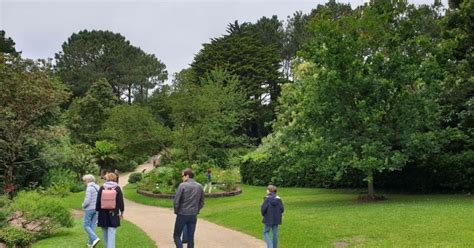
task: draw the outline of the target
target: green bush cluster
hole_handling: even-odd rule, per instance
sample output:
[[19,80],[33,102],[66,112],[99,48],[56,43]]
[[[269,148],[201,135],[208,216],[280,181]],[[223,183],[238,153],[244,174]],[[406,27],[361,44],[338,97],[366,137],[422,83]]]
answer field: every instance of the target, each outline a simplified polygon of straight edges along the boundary
[[208,169],[212,169],[212,182],[225,191],[229,191],[234,190],[241,181],[241,178],[239,168],[235,167],[230,167],[224,170],[224,169],[214,166],[211,162],[189,164],[181,161],[170,161],[168,166],[161,166],[144,175],[142,180],[138,182],[138,188],[156,193],[175,193],[176,189],[182,181],[181,174],[182,170],[190,167],[193,171],[195,180],[199,183],[203,185],[207,183],[207,178],[206,174]]
[[[240,183],[242,179],[241,180],[240,170],[236,167],[231,167],[233,168],[228,168],[224,170],[220,170],[216,172],[217,177],[217,181],[218,185],[222,190],[227,191],[232,191],[236,189],[238,184]],[[215,175],[215,173],[212,174]]]
[[143,179],[138,183],[138,187],[141,189],[154,192],[155,193],[174,193],[177,186],[181,181],[180,173],[176,168],[168,167],[158,167],[145,175]]
[[16,228],[10,226],[3,228],[0,229],[0,241],[1,243],[5,243],[9,248],[22,247],[29,247],[30,245],[34,240],[34,236],[35,235],[30,232],[23,229]]
[[[11,201],[4,197],[0,197],[0,243],[4,243],[9,247],[29,247],[32,242],[39,238],[45,238],[51,236],[59,227],[70,227],[74,224],[71,215],[68,209],[62,205],[61,201],[57,198],[48,194],[44,194],[34,191],[22,191]],[[34,230],[12,226],[7,223],[7,218],[11,217],[14,212],[17,217],[20,221],[27,223],[34,223],[38,226]]]
[[292,160],[291,158],[274,155],[272,156],[267,153],[257,151],[244,155],[240,160],[240,171],[242,178],[242,182],[253,185],[263,186],[271,184],[282,186],[315,187],[331,188],[340,187],[353,187],[357,188],[364,187],[363,176],[362,172],[348,168],[344,174],[340,174],[336,171],[322,170],[318,170],[314,160],[310,158],[300,158]]
[[13,212],[18,211],[23,213],[23,217],[30,221],[42,222],[41,228],[40,237],[45,237],[51,235],[56,230],[61,227],[71,227],[73,223],[71,215],[68,209],[61,203],[60,199],[47,195],[32,191],[28,192],[24,191],[19,193],[10,206]]
[[62,168],[53,168],[46,173],[42,179],[43,185],[46,189],[49,194],[58,196],[62,197],[68,194],[73,190],[77,191],[80,186],[76,186],[81,182],[78,182],[76,174],[70,170]]
[[275,170],[278,168],[276,164],[272,162],[272,157],[266,154],[252,153],[244,156],[241,160],[240,171],[242,178],[242,182],[253,185],[258,185],[262,186],[273,182],[272,179]]
[[6,196],[0,196],[0,229],[4,227],[6,224],[7,219],[11,211],[10,212],[9,206],[10,202]]
[[135,173],[131,173],[128,180],[129,183],[136,183],[141,181],[142,179],[142,173],[138,172],[133,172]]

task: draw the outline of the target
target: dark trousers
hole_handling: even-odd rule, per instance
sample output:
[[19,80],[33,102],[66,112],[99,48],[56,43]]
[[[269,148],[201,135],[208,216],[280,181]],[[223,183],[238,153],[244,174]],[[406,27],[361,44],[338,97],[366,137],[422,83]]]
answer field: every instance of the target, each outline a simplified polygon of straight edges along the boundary
[[181,248],[183,247],[181,237],[185,224],[187,227],[187,238],[188,242],[187,247],[190,248],[194,248],[194,234],[196,227],[197,220],[197,216],[195,215],[177,215],[176,218],[173,236],[173,238],[177,248]]

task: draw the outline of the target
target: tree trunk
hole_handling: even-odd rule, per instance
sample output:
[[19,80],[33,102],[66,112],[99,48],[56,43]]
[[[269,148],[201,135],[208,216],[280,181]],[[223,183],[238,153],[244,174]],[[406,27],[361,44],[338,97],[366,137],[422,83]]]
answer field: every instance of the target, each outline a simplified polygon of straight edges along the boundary
[[9,199],[12,199],[15,191],[14,177],[13,174],[13,165],[10,165],[9,167],[8,165],[4,173],[5,180],[4,191],[6,195],[7,195]]
[[373,181],[374,181],[373,177],[373,173],[374,172],[370,171],[368,177],[368,197],[372,199],[375,199],[374,188]]

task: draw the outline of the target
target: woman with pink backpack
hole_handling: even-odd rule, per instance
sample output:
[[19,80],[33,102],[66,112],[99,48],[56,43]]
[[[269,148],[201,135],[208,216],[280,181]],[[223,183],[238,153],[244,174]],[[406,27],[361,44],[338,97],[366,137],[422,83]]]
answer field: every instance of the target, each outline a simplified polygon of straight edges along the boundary
[[123,195],[121,189],[118,185],[116,181],[117,177],[115,173],[108,173],[104,176],[106,181],[103,185],[99,190],[96,203],[96,209],[98,212],[98,226],[102,228],[104,245],[105,248],[115,248],[115,238],[116,230],[120,225],[120,220],[123,219],[124,208],[124,204]]

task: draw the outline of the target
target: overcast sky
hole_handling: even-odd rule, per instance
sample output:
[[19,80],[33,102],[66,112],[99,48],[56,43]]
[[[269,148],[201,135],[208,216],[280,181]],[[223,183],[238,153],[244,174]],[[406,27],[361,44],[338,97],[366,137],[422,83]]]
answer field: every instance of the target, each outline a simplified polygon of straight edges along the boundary
[[[120,33],[126,37],[133,45],[141,47],[145,52],[155,54],[161,61],[165,63],[170,74],[187,67],[192,61],[194,56],[201,48],[203,43],[209,42],[211,38],[224,35],[227,24],[236,20],[240,22],[254,22],[263,16],[277,15],[280,20],[286,20],[287,16],[299,10],[307,13],[318,4],[326,2],[321,0],[261,0],[257,1],[243,0],[209,0],[165,1],[161,0],[135,1],[121,1],[103,0],[99,1],[55,0],[0,0],[0,29],[6,30],[6,35],[16,41],[16,49],[22,51],[22,57],[37,59],[52,57],[61,50],[61,45],[73,33],[85,29],[108,30]],[[347,0],[342,2],[350,2],[352,7],[362,4],[365,0]],[[411,0],[412,3],[426,3],[431,4],[433,0]],[[446,5],[447,0],[441,1]]]

